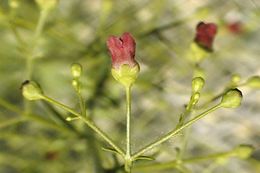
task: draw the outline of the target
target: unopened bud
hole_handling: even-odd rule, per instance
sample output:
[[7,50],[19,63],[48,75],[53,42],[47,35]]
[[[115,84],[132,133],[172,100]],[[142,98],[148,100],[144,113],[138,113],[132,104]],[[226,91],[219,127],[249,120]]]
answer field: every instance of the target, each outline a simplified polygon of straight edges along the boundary
[[82,66],[80,64],[76,63],[75,63],[71,65],[71,73],[74,79],[75,78],[79,78],[81,76],[82,72]]
[[43,10],[51,10],[56,7],[56,6],[58,2],[58,0],[35,0],[39,7]]
[[253,76],[251,77],[247,80],[246,85],[252,88],[260,89],[260,76]]
[[194,79],[193,77],[192,84],[192,93],[200,92],[203,87],[205,83],[204,79],[201,77],[195,77]]
[[43,92],[41,88],[36,82],[27,80],[24,83],[23,81],[22,88],[22,93],[25,98],[29,100],[38,100],[43,98]]
[[9,0],[8,3],[9,1],[9,6],[14,9],[18,8],[20,4],[19,0]]
[[74,79],[72,81],[72,85],[77,92],[80,90],[80,85],[78,80]]
[[237,85],[241,80],[241,76],[237,74],[233,74],[235,75],[232,75],[231,80],[232,84],[233,84]]
[[198,103],[200,97],[200,93],[197,92],[193,94],[191,98],[192,102],[192,105],[194,105]]
[[225,108],[235,108],[241,105],[242,97],[242,92],[240,90],[236,89],[231,89],[227,91],[223,96],[221,102],[221,106]]

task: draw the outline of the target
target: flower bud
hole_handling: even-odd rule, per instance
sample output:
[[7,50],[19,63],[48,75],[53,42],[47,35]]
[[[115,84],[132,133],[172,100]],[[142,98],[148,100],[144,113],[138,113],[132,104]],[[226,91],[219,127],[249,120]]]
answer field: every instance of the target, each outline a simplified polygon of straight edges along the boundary
[[193,106],[198,103],[200,97],[200,93],[198,92],[197,92],[193,94],[191,98],[192,104]]
[[201,77],[195,77],[194,79],[193,77],[192,84],[192,93],[200,92],[203,87],[205,83],[204,79]]
[[14,9],[18,8],[20,4],[19,0],[9,0],[8,3],[9,1],[9,6]]
[[234,154],[238,156],[238,157],[242,159],[246,159],[251,156],[252,152],[254,151],[254,147],[250,145],[243,144],[238,146],[233,150],[233,152]]
[[253,76],[251,77],[247,80],[246,85],[252,88],[260,89],[260,76]]
[[227,91],[223,96],[221,102],[221,106],[225,108],[235,108],[241,105],[242,97],[242,92],[240,90],[236,89],[231,89]]
[[43,92],[41,88],[36,82],[27,80],[24,83],[23,81],[22,88],[22,93],[25,98],[29,100],[38,100],[43,98]]
[[233,74],[235,75],[232,75],[231,80],[232,84],[233,84],[237,85],[241,80],[241,76],[237,74]]
[[112,67],[111,71],[114,78],[122,84],[126,86],[127,87],[131,86],[135,81],[137,77],[140,70],[139,65],[136,61],[135,58],[135,41],[133,37],[132,37],[130,33],[125,33],[120,37],[112,36],[111,35],[107,41],[107,46],[111,56],[112,62]]
[[58,0],[35,0],[39,7],[43,10],[51,10],[56,7],[56,6],[58,2]]
[[77,92],[81,91],[80,90],[80,84],[78,80],[74,79],[72,81],[72,85]]
[[81,76],[82,72],[82,66],[80,64],[76,63],[75,63],[71,65],[71,73],[74,79],[75,78],[79,78]]

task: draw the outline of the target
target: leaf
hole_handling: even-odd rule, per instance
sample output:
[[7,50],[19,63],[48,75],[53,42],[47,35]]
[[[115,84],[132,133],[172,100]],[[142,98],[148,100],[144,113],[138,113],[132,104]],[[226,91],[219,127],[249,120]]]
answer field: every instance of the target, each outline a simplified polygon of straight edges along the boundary
[[150,161],[155,160],[155,158],[148,156],[140,156],[135,159],[136,160],[149,160]]
[[102,147],[102,150],[116,154],[119,154],[120,156],[120,153],[114,149],[112,148],[106,148]]

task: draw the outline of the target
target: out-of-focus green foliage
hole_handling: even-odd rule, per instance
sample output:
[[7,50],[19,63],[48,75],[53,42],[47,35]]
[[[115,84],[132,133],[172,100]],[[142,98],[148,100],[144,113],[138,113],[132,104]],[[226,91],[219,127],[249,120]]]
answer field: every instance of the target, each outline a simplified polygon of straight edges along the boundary
[[[218,94],[233,87],[232,74],[238,74],[242,77],[238,86],[243,91],[243,102],[240,108],[233,110],[220,110],[196,123],[189,132],[188,143],[184,158],[190,158],[229,150],[242,143],[252,144],[255,148],[253,155],[245,160],[235,158],[201,162],[156,172],[215,172],[260,173],[260,128],[260,94],[254,82],[250,76],[260,76],[260,47],[260,3],[256,0],[200,0],[143,0],[59,0],[57,7],[49,11],[42,32],[35,43],[35,32],[40,13],[40,9],[34,0],[13,0],[10,5],[8,0],[0,0],[0,144],[0,173],[10,173],[51,172],[55,173],[96,172],[107,172],[120,162],[112,153],[101,150],[108,145],[95,135],[79,120],[68,122],[64,119],[71,114],[43,102],[28,102],[23,99],[20,87],[23,81],[27,80],[31,70],[31,78],[41,84],[44,93],[79,111],[80,106],[71,83],[73,78],[70,72],[71,63],[81,63],[83,70],[81,80],[83,89],[82,94],[86,100],[87,110],[92,119],[123,148],[125,136],[125,101],[123,87],[114,80],[110,73],[111,67],[106,45],[107,38],[111,35],[120,35],[128,30],[133,35],[137,43],[136,57],[140,65],[140,74],[133,88],[132,107],[133,148],[134,152],[171,130],[178,122],[180,114],[190,99],[192,77],[203,76],[205,80],[205,85],[200,94],[199,106],[208,106],[207,101],[219,102]],[[209,54],[197,67],[191,57],[190,48],[194,37],[196,24],[200,21],[215,22],[218,26],[218,31],[214,45],[214,52]],[[136,165],[171,161],[175,159],[181,144],[182,133],[178,136],[148,153],[157,159],[153,161],[138,161]],[[27,64],[29,55],[33,55],[32,67]],[[239,21],[239,33],[231,24]],[[31,107],[30,114],[25,113],[25,107]],[[102,164],[103,170],[94,169]],[[252,81],[249,86],[246,81]]]

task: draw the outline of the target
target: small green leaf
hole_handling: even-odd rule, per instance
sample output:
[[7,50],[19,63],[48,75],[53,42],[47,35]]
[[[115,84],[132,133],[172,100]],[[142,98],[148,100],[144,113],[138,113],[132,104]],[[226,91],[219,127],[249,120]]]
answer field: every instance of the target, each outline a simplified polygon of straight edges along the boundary
[[135,159],[136,160],[149,160],[150,161],[155,160],[155,158],[148,156],[140,156]]
[[116,154],[120,154],[121,153],[117,153],[119,152],[114,149],[110,148],[106,148],[102,147],[102,150]]

